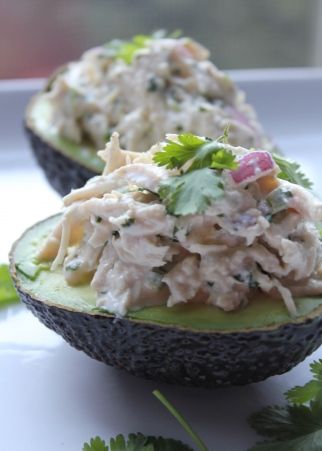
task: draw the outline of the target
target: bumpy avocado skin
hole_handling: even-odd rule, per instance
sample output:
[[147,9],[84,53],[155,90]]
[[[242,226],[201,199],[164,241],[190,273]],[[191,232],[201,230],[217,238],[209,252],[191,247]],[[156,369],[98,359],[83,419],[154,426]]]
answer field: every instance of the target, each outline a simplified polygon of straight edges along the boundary
[[322,316],[296,324],[290,323],[271,330],[247,331],[227,333],[209,332],[198,332],[172,327],[103,315],[93,315],[51,306],[35,299],[20,288],[18,283],[17,288],[22,300],[38,319],[48,327],[58,333],[70,344],[77,349],[83,351],[91,357],[137,376],[173,384],[209,388],[232,385],[241,385],[259,381],[276,374],[281,374],[289,370],[318,348],[322,342]]
[[81,187],[86,183],[88,179],[98,174],[64,155],[58,150],[47,143],[39,136],[25,123],[25,130],[35,157],[39,165],[44,171],[47,179],[49,183],[60,195],[64,196],[69,193],[73,189]]

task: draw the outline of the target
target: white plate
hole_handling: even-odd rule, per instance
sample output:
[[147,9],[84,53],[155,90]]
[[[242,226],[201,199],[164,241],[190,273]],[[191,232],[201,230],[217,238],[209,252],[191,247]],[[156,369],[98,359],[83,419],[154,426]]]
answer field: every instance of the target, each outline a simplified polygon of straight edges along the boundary
[[[181,428],[150,393],[157,387],[181,410],[212,449],[223,451],[244,451],[255,442],[256,436],[248,426],[246,419],[249,414],[268,404],[282,402],[282,393],[291,386],[306,382],[309,376],[308,363],[314,359],[322,357],[321,349],[286,375],[271,378],[266,381],[244,387],[214,390],[210,391],[175,387],[139,379],[99,363],[65,344],[61,338],[41,325],[23,306],[0,312],[0,449],[14,451],[81,451],[83,442],[96,434],[108,438],[119,433],[140,432],[178,438],[190,443]],[[300,161],[316,184],[316,190],[322,192],[322,179],[320,175],[322,164],[322,71],[318,70],[238,71],[231,74],[248,94],[248,99],[256,106],[263,124],[286,154]],[[22,132],[22,118],[26,101],[41,85],[41,81],[0,82],[0,195],[1,203],[0,226],[0,261],[6,260],[11,243],[23,230],[34,222],[55,212],[60,207],[60,199],[48,186],[33,160]]]

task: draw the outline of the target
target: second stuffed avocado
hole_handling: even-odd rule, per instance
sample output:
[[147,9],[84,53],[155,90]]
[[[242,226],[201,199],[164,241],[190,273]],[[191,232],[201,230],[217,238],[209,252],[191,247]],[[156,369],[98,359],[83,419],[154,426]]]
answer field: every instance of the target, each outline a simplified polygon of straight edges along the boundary
[[226,126],[230,124],[230,140],[231,144],[271,150],[272,144],[264,133],[252,107],[245,102],[243,94],[226,74],[218,70],[209,59],[208,51],[190,38],[178,38],[155,35],[149,36],[135,36],[132,41],[114,41],[86,52],[79,61],[69,63],[54,75],[44,90],[32,100],[26,112],[25,125],[34,152],[50,183],[60,194],[65,195],[73,188],[81,186],[92,176],[101,172],[102,166],[96,155],[96,150],[102,147],[114,131],[120,132],[122,146],[138,152],[146,150],[154,143],[162,139],[166,132],[176,133],[185,131],[214,138],[221,135]]
[[322,343],[322,255],[318,224],[322,216],[322,204],[307,189],[309,182],[294,163],[265,151],[251,151],[227,144],[227,134],[216,140],[189,134],[167,135],[166,140],[141,153],[121,150],[118,136],[115,132],[105,149],[98,153],[105,163],[102,176],[97,176],[64,198],[65,210],[62,214],[35,225],[18,240],[11,253],[12,276],[22,299],[40,320],[63,336],[69,343],[93,357],[137,375],[179,384],[210,387],[253,382],[289,370]]

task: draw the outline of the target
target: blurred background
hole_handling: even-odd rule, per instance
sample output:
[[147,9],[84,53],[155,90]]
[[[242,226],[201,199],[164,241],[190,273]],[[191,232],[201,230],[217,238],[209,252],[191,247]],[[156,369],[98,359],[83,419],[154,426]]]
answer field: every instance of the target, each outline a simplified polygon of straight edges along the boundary
[[274,67],[322,66],[322,4],[322,0],[281,0],[277,1],[259,0],[159,0],[0,0],[0,79],[35,77],[47,76],[58,66],[69,60],[77,59],[84,50],[114,38],[129,38],[135,34],[142,33],[147,34],[156,29],[165,28],[169,31],[181,29],[184,35],[191,36],[202,43],[211,50],[212,59],[220,68],[227,69]]

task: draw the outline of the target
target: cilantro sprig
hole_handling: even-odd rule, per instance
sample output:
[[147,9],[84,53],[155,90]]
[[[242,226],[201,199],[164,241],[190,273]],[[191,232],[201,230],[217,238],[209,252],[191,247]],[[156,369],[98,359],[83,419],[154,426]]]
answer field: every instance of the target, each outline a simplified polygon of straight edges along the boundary
[[[249,418],[249,422],[258,434],[267,439],[255,445],[247,451],[322,451],[322,360],[313,362],[310,366],[313,379],[303,386],[294,387],[285,393],[285,398],[290,402],[284,406],[269,406],[254,414]],[[127,439],[121,434],[111,439],[107,445],[100,437],[92,438],[89,443],[84,444],[83,451],[193,451],[191,447],[177,440],[148,436],[139,433],[129,435]],[[180,413],[157,389],[153,393],[156,397],[177,420],[194,442],[198,451],[208,451],[209,449]]]
[[[146,436],[140,433],[135,434],[129,434],[126,439],[123,435],[119,435],[114,438],[111,438],[108,444],[99,437],[92,438],[89,442],[83,445],[83,451],[193,451],[191,447],[178,440],[164,438],[162,437]],[[197,447],[198,451],[208,451],[208,449],[202,440],[178,411],[169,401],[167,398],[156,389],[153,394],[177,420],[191,438]]]
[[278,176],[278,178],[286,180],[292,183],[300,185],[307,189],[311,189],[313,184],[307,177],[300,169],[300,165],[297,162],[289,160],[285,158],[280,155],[274,154],[273,158],[275,162],[280,169]]
[[190,172],[194,170],[205,168],[221,169],[234,169],[238,167],[235,155],[228,149],[224,141],[226,134],[216,140],[200,137],[189,133],[177,135],[178,141],[168,140],[163,147],[162,151],[158,152],[154,155],[154,162],[169,169],[181,169],[187,162],[191,161],[191,163],[185,172]]
[[10,276],[9,269],[7,264],[0,264],[0,308],[18,302],[19,298],[16,291],[14,287]]
[[284,406],[275,406],[267,407],[250,417],[250,425],[255,429],[258,434],[263,436],[269,439],[252,447],[250,451],[322,451],[322,360],[318,360],[310,365],[313,379],[303,386],[299,386],[292,389],[285,393],[286,399],[291,403]]
[[154,162],[169,169],[177,169],[181,171],[181,175],[170,177],[160,184],[159,195],[170,214],[179,216],[199,213],[203,213],[212,202],[222,197],[224,193],[222,179],[220,172],[224,169],[234,169],[238,166],[235,156],[226,144],[228,130],[225,130],[224,135],[215,141],[188,133],[178,135],[177,140],[168,140],[161,151],[157,152],[154,156]]

